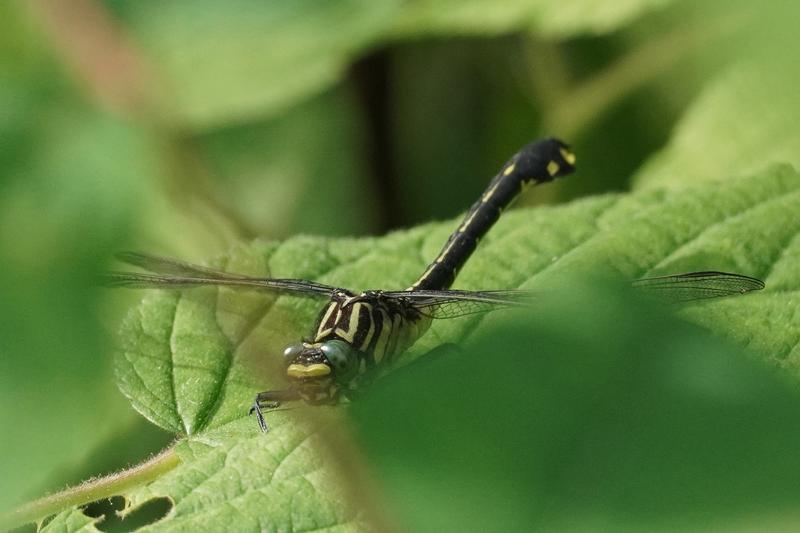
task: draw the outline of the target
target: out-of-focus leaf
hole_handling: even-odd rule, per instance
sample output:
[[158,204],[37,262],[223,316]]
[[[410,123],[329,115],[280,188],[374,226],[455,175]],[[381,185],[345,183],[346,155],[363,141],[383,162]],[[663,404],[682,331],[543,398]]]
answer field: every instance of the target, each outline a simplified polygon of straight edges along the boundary
[[398,17],[394,30],[402,35],[437,34],[459,34],[492,35],[528,29],[544,35],[564,37],[585,33],[606,33],[617,29],[646,12],[669,4],[671,0],[623,0],[612,4],[589,0],[575,0],[568,2],[545,0],[518,0],[500,3],[483,0],[454,1],[446,0],[416,0],[408,3]]
[[213,195],[217,202],[224,203],[229,212],[235,212],[250,232],[257,235],[282,236],[292,232],[323,235],[362,234],[370,230],[369,220],[374,218],[374,195],[365,175],[365,162],[356,157],[362,144],[358,142],[360,112],[343,91],[333,91],[297,106],[270,121],[221,129],[197,138],[196,143],[200,146],[215,176]]
[[795,126],[800,119],[800,100],[795,89],[800,82],[800,70],[785,61],[787,51],[796,48],[798,40],[795,22],[800,15],[800,7],[796,2],[777,0],[766,11],[749,2],[713,2],[686,4],[688,18],[709,19],[719,15],[726,32],[705,58],[693,57],[691,62],[697,72],[715,74],[705,81],[706,87],[680,119],[670,140],[662,151],[650,159],[633,178],[638,188],[677,187],[705,182],[721,182],[758,171],[772,162],[783,162],[797,166],[800,161],[800,139]]
[[126,236],[139,202],[157,167],[154,148],[139,127],[90,108],[70,85],[41,45],[41,36],[20,13],[18,4],[0,6],[0,34],[14,36],[13,46],[0,52],[0,164],[0,292],[3,296],[0,312],[0,427],[4,428],[0,445],[0,508],[65,484],[64,472],[73,472],[101,442],[132,421],[121,396],[111,386],[111,360],[102,356],[110,350],[98,317],[100,300],[92,279],[105,260],[107,250]]
[[327,3],[305,0],[291,2],[239,0],[222,4],[212,1],[168,3],[138,0],[131,2],[113,2],[114,6],[165,78],[175,109],[170,110],[179,121],[197,125],[237,122],[257,116],[273,114],[336,83],[348,62],[383,35],[399,4],[395,1],[350,0]]
[[213,2],[174,2],[167,4],[150,0],[128,1],[116,0],[108,2],[129,28],[164,78],[172,108],[165,110],[180,122],[199,128],[272,115],[335,84],[350,61],[366,53],[380,41],[408,36],[469,34],[492,35],[529,30],[548,35],[569,36],[587,32],[604,33],[623,26],[644,13],[667,4],[670,0],[625,0],[611,5],[591,0],[566,3],[546,0],[496,3],[483,0],[466,2],[417,1],[411,2],[350,0],[324,4],[307,0],[293,2],[238,0],[223,5]]
[[463,349],[443,353],[390,375],[352,408],[367,452],[386,491],[385,498],[402,527],[415,531],[529,531],[533,530],[632,531],[760,530],[764,527],[792,530],[798,526],[793,490],[800,471],[800,458],[795,451],[800,432],[800,393],[788,377],[698,330],[630,298],[578,283],[566,296],[547,295],[534,312],[484,329]]
[[675,134],[665,149],[646,164],[634,178],[638,187],[674,187],[706,182],[717,182],[748,174],[763,168],[771,161],[781,161],[800,166],[800,136],[797,132],[797,125],[800,121],[800,103],[796,89],[800,80],[800,71],[786,66],[783,61],[773,60],[761,63],[749,62],[740,63],[729,69],[709,86],[691,107],[678,125]]

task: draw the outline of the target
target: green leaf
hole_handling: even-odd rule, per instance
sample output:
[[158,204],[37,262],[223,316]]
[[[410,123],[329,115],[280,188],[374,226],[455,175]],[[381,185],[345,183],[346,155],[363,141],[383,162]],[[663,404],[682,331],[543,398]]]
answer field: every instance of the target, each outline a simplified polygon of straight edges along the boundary
[[[785,309],[798,282],[798,270],[792,267],[800,221],[784,215],[797,209],[800,199],[798,175],[789,168],[777,167],[767,172],[733,182],[727,188],[705,187],[672,193],[648,192],[625,196],[599,197],[556,208],[514,211],[504,216],[460,275],[457,286],[465,289],[526,288],[547,290],[558,285],[560,276],[610,271],[628,278],[696,270],[722,270],[767,277],[768,294],[704,304],[695,319],[746,342],[764,325],[747,317],[750,307]],[[122,333],[124,346],[117,359],[118,384],[139,412],[166,429],[191,435],[241,418],[256,391],[280,387],[280,353],[285,345],[308,333],[321,302],[209,288],[180,293],[162,292],[148,295],[141,306],[127,317]],[[251,275],[310,279],[356,289],[383,288],[398,289],[409,285],[436,253],[454,226],[454,222],[423,226],[379,239],[331,240],[297,237],[279,244],[258,242],[237,248],[216,266]],[[409,353],[409,360],[437,344],[460,341],[481,318],[437,322]],[[793,340],[794,328],[787,324],[757,336],[770,357],[790,356],[781,346]]]
[[163,111],[179,122],[198,129],[270,116],[336,84],[353,58],[366,54],[377,43],[400,37],[465,34],[494,35],[533,29],[547,35],[570,36],[587,32],[608,32],[627,24],[642,14],[664,5],[669,0],[628,0],[616,2],[613,8],[593,0],[584,0],[567,5],[553,0],[538,2],[520,1],[499,3],[486,1],[448,2],[382,0],[378,1],[356,0],[321,2],[306,0],[292,2],[239,0],[222,4],[212,1],[163,3],[151,0],[116,1],[112,5],[165,80],[170,105]]
[[25,17],[26,9],[14,3],[0,5],[0,172],[0,295],[0,336],[3,354],[0,358],[0,427],[4,428],[0,446],[0,510],[21,500],[75,482],[76,471],[105,440],[133,422],[128,407],[112,385],[111,360],[97,356],[110,350],[100,319],[101,296],[91,288],[95,274],[106,261],[108,250],[124,241],[136,218],[137,207],[156,172],[156,149],[141,127],[90,107],[71,86],[44,46],[41,34]]
[[330,442],[320,428],[322,418],[316,419],[316,429],[293,418],[276,413],[270,420],[275,426],[268,436],[261,433],[250,418],[241,418],[226,427],[183,443],[178,450],[186,466],[177,468],[158,481],[129,495],[132,509],[154,497],[167,496],[174,500],[175,506],[168,519],[157,524],[152,530],[169,530],[173,528],[223,530],[227,524],[236,523],[239,530],[313,530],[330,528],[333,532],[357,530],[360,512],[347,501],[347,485],[339,479],[330,452]]
[[[365,513],[349,504],[347,483],[342,483],[336,468],[336,458],[325,428],[340,421],[331,408],[321,408],[311,419],[314,426],[280,412],[271,413],[270,420],[273,429],[267,436],[249,419],[241,418],[227,425],[183,441],[175,447],[183,464],[151,483],[125,493],[126,506],[120,514],[123,520],[156,498],[166,497],[174,504],[167,517],[141,531],[173,531],[175,527],[187,530],[228,530],[233,523],[238,530],[307,530],[328,529],[342,532],[360,530]],[[58,514],[43,531],[94,531],[95,520],[90,520],[78,510]]]
[[[374,193],[358,154],[362,145],[358,137],[360,113],[352,98],[342,90],[334,90],[296,106],[270,121],[244,124],[204,134],[196,139],[215,174],[211,196],[231,213],[235,213],[251,235],[281,236],[292,233],[310,233],[319,235],[368,233],[371,229],[369,221],[375,219]],[[353,209],[343,210],[339,207],[347,202]]]
[[380,38],[399,3],[395,1],[348,0],[336,2],[296,1],[292,2],[239,0],[222,4],[208,0],[200,2],[177,2],[166,5],[156,1],[117,2],[115,7],[166,79],[174,97],[170,99],[175,108],[170,110],[177,120],[195,125],[238,122],[256,115],[267,115],[283,109],[335,83],[353,56]]
[[638,187],[672,187],[727,180],[763,169],[770,161],[781,161],[800,166],[800,137],[795,130],[800,118],[800,105],[796,89],[800,78],[796,69],[786,68],[782,61],[772,58],[766,61],[751,61],[739,62],[712,81],[681,119],[675,133],[666,147],[641,168],[634,178]]
[[[346,449],[320,430],[341,424],[337,408],[303,407],[269,414],[272,431],[264,436],[246,413],[255,392],[282,387],[280,353],[284,345],[307,333],[321,304],[316,301],[210,288],[149,294],[126,319],[116,364],[119,386],[138,411],[165,429],[189,435],[176,448],[184,463],[157,480],[125,494],[132,509],[155,497],[169,497],[175,509],[152,528],[221,526],[234,520],[249,527],[283,529],[328,528],[350,530],[375,521],[374,506],[350,471],[342,477],[338,472]],[[647,191],[634,194],[592,198],[559,207],[517,210],[505,214],[461,273],[457,286],[466,289],[523,287],[544,292],[547,301],[558,301],[555,289],[588,275],[613,273],[627,278],[703,269],[728,270],[765,278],[768,287],[763,293],[685,306],[680,315],[757,349],[764,358],[796,369],[798,327],[790,317],[799,310],[795,293],[800,283],[797,235],[800,223],[784,214],[800,209],[800,175],[786,167],[777,167],[749,178],[732,180],[726,188],[705,186],[677,191]],[[304,278],[357,289],[406,287],[434,256],[456,222],[428,224],[379,239],[329,239],[298,237],[279,243],[257,242],[239,247],[213,265],[246,274]],[[477,343],[486,354],[485,336],[507,322],[504,312],[437,322],[404,358],[407,362],[434,348],[454,341],[468,350]],[[618,333],[608,334],[603,323],[586,329],[597,334],[593,341],[612,354]],[[623,350],[618,358],[595,365],[627,365],[632,354]],[[553,319],[569,323],[573,307],[563,312],[552,311]],[[551,315],[547,307],[535,309],[534,316]],[[705,348],[692,347],[698,358]],[[594,315],[576,321],[585,325]],[[704,341],[709,350],[714,353],[712,341]],[[637,340],[637,354],[645,344]]]
[[622,0],[611,5],[593,0],[581,0],[568,3],[546,0],[535,2],[524,0],[500,3],[483,0],[455,1],[418,0],[408,3],[397,19],[395,30],[402,35],[437,34],[462,34],[493,35],[528,29],[547,36],[567,37],[588,33],[607,33],[619,28],[648,12],[668,4],[670,0]]
[[100,531],[96,526],[97,520],[86,515],[79,509],[75,509],[60,514],[56,516],[43,527],[40,531],[47,532],[94,533],[99,533]]

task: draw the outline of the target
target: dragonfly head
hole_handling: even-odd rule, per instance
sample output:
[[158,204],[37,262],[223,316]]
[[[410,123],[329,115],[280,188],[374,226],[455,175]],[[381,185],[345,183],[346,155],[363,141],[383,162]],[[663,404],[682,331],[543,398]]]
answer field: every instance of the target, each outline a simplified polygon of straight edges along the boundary
[[345,384],[355,375],[358,364],[358,357],[356,351],[346,342],[336,339],[314,344],[300,343],[291,345],[284,350],[284,360],[286,364],[286,374],[290,382],[300,393],[303,398],[312,403],[323,403],[336,400],[341,385]]

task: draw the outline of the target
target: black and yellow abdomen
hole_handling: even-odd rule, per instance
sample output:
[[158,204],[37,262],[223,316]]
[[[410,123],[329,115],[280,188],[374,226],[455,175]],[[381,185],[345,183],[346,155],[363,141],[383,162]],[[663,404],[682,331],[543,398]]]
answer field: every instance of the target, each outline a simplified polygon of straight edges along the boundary
[[476,248],[480,240],[498,219],[503,211],[528,185],[548,182],[559,176],[571,173],[574,169],[575,157],[567,145],[556,139],[546,139],[525,146],[510,159],[493,179],[478,201],[471,206],[457,230],[452,234],[435,260],[428,267],[420,278],[408,290],[442,290],[450,287],[461,268]]

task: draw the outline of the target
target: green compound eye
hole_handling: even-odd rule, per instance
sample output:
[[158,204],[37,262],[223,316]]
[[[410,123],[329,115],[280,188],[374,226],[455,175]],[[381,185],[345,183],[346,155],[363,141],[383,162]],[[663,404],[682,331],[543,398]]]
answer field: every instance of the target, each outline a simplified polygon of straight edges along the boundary
[[321,345],[321,349],[339,379],[349,377],[353,371],[357,366],[357,355],[350,344],[340,340],[333,340],[325,342]]

